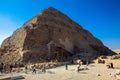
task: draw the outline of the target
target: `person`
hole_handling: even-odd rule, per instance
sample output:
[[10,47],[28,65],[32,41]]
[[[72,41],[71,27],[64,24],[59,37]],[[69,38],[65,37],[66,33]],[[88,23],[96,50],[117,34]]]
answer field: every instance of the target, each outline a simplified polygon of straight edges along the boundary
[[12,63],[9,67],[10,68],[10,72],[12,72],[13,67]]
[[2,62],[0,65],[0,72],[3,73],[4,65]]
[[35,73],[36,75],[36,69],[34,64],[32,73]]
[[113,65],[112,61],[110,64],[111,68],[114,68]]
[[42,68],[42,72],[46,72],[45,64]]
[[77,72],[81,71],[80,70],[80,64],[77,68]]
[[82,64],[80,60],[79,62],[79,66],[83,65]]
[[65,69],[68,70],[68,66],[66,62],[65,67]]
[[89,61],[87,57],[86,62],[86,66],[88,66],[89,65]]
[[109,65],[111,64],[109,63],[106,65],[108,69],[112,66]]
[[105,66],[107,66],[107,68],[114,68],[113,65],[113,63],[111,62]]
[[26,64],[25,66],[25,72],[27,75],[27,73],[28,68]]

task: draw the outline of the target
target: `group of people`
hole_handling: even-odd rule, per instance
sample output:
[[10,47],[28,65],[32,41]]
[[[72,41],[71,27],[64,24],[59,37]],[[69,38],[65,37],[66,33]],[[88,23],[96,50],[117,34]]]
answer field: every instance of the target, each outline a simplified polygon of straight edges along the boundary
[[111,62],[106,65],[108,69],[111,68],[113,69],[114,67],[112,62]]
[[[109,62],[106,66],[108,69],[111,68],[113,69],[114,67],[112,62]],[[105,60],[99,59],[98,58],[98,63],[102,63],[105,64]]]
[[0,63],[0,73],[3,73],[7,71],[10,72],[12,72],[13,66],[14,65],[7,65],[3,63]]
[[[33,65],[32,68],[32,73],[35,73],[35,75],[37,70],[36,69],[36,65]],[[46,68],[44,64],[42,68],[41,67],[42,72],[46,72]],[[28,71],[28,67],[29,66],[25,65],[25,73],[29,72]]]
[[[18,66],[17,68],[16,65],[11,65],[13,64],[9,65],[2,63],[0,63],[0,73],[6,73],[10,72],[10,74],[13,70],[13,68],[17,70]],[[36,65],[33,65],[32,68],[32,73],[35,73],[36,75],[36,68],[37,70]],[[24,70],[27,75],[29,68],[28,70],[28,65],[24,65]],[[42,68],[41,67],[42,72],[46,72],[46,68],[44,64]]]
[[102,63],[105,64],[105,60],[99,59],[98,58],[98,63]]
[[[80,68],[82,64],[82,63],[83,62],[79,61],[77,69],[77,71],[78,73],[81,69]],[[86,69],[89,64],[88,59],[85,63],[86,66],[85,67]],[[68,70],[68,64],[66,62],[65,66],[65,70]]]

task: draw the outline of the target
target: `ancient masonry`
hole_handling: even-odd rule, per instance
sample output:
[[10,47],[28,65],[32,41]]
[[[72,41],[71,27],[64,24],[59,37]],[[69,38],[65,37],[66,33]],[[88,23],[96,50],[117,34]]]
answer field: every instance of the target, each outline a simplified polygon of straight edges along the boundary
[[42,62],[50,60],[55,61],[66,61],[68,58],[69,60],[71,56],[75,56],[77,54],[84,54],[99,55],[103,55],[114,54],[114,52],[113,52],[105,46],[104,46],[102,42],[96,38],[90,33],[79,25],[73,21],[68,17],[59,11],[51,7],[50,7],[48,8],[47,8],[33,17],[32,19],[27,22],[21,27],[14,32],[13,35],[4,40],[1,46],[0,51],[0,61],[3,61],[7,63],[16,62],[26,62],[24,63],[33,62]]

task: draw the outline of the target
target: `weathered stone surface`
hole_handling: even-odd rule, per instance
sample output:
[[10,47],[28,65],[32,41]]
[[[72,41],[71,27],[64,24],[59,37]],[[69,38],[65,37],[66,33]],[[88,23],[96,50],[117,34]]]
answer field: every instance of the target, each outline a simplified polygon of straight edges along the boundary
[[78,53],[81,53],[88,52],[96,55],[101,54],[107,55],[110,54],[114,54],[114,52],[113,52],[103,45],[103,43],[86,30],[84,29],[79,25],[73,21],[65,15],[59,11],[51,7],[49,7],[41,12],[35,16],[30,20],[27,22],[20,28],[13,33],[13,35],[8,38],[4,40],[0,48],[5,50],[5,52],[2,51],[0,52],[2,56],[1,55],[0,61],[9,62],[16,62],[20,61],[25,62],[41,62],[51,59],[49,60],[54,60],[63,61],[69,58],[69,56],[74,55]]

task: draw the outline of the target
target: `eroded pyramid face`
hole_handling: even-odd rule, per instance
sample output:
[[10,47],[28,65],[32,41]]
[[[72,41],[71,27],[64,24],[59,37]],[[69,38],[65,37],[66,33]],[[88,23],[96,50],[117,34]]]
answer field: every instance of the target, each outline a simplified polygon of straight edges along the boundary
[[76,23],[69,18],[65,15],[59,11],[51,7],[49,7],[33,17],[32,19],[25,23],[24,24],[24,25],[14,32],[13,35],[8,38],[2,43],[1,49],[1,57],[0,61],[11,62],[43,62],[49,59],[49,60],[56,61],[54,60],[61,61],[65,61],[72,56],[78,54],[88,53],[93,55],[102,54],[113,54],[113,52],[103,45],[103,44],[100,40],[96,39],[93,35]]

